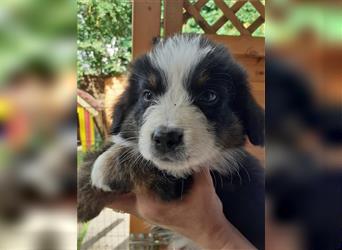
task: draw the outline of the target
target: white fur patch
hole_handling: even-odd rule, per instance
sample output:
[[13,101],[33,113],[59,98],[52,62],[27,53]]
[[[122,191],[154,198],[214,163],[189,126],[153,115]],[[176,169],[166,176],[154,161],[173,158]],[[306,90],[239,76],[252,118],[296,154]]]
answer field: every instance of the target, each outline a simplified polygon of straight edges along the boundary
[[120,132],[118,135],[114,135],[111,137],[111,141],[116,144],[121,146],[134,148],[135,146],[136,148],[136,143],[129,141],[121,137]]
[[[177,98],[177,99],[172,98],[172,90],[159,100],[158,104],[152,106],[145,112],[144,123],[141,128],[139,142],[139,150],[144,157],[145,158],[154,162],[156,166],[162,170],[165,170],[172,175],[180,177],[190,173],[200,167],[199,164],[203,164],[216,155],[217,151],[215,145],[215,136],[208,130],[209,126],[205,117],[195,106],[190,104],[184,99]],[[180,128],[184,130],[185,160],[180,162],[169,162],[161,161],[152,155],[151,150],[151,134],[160,126],[173,127]]]
[[111,147],[113,148],[110,148],[99,156],[94,163],[92,168],[91,175],[91,182],[93,186],[107,192],[111,192],[112,190],[111,189],[106,182],[106,178],[104,169],[108,168],[107,164],[106,163],[111,155],[112,155],[112,150],[115,148]]
[[182,85],[183,78],[188,76],[198,63],[214,48],[210,46],[200,48],[201,36],[192,37],[179,35],[160,43],[157,45],[153,51],[149,53],[149,56],[153,65],[161,70],[166,73],[168,85]]

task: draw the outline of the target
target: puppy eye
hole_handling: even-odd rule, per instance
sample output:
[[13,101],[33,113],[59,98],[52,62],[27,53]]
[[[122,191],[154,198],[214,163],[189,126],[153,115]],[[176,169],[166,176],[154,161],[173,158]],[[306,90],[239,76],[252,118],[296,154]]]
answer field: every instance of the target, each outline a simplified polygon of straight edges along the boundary
[[204,91],[206,92],[202,92],[199,97],[198,100],[199,101],[205,104],[214,104],[218,101],[218,97],[216,92],[212,91]]
[[153,98],[153,93],[152,92],[148,90],[144,90],[143,95],[144,101],[148,102],[152,100]]

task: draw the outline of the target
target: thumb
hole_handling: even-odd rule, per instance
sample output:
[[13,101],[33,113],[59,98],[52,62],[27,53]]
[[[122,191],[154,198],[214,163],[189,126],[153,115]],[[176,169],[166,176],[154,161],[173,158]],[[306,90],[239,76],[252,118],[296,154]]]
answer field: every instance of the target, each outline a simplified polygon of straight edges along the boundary
[[129,194],[124,194],[117,196],[116,194],[115,198],[106,206],[108,207],[121,212],[130,213],[135,215],[137,214],[136,207],[136,195],[133,193],[127,193]]
[[210,170],[207,168],[202,168],[201,170],[195,173],[194,174],[193,176],[194,182],[192,190],[203,189],[213,188],[213,182],[211,177]]

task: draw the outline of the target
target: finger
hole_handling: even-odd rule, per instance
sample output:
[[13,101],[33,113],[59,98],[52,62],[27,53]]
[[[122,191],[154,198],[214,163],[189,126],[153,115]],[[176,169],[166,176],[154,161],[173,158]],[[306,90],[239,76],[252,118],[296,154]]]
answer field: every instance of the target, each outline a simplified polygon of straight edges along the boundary
[[213,182],[211,177],[210,172],[208,168],[202,168],[201,171],[197,172],[193,175],[194,181],[193,189],[206,189],[209,187],[213,187]]
[[153,191],[149,190],[145,188],[141,188],[138,190],[136,190],[136,194],[137,204],[154,204],[159,203],[161,202]]
[[131,193],[127,194],[124,194],[119,196],[115,196],[117,197],[106,206],[114,210],[118,211],[132,214],[136,215],[137,214],[136,207],[136,198],[135,194]]
[[200,171],[194,173],[194,175],[193,175],[195,179],[204,180],[209,180],[210,174],[210,170],[207,168],[204,167],[200,169]]

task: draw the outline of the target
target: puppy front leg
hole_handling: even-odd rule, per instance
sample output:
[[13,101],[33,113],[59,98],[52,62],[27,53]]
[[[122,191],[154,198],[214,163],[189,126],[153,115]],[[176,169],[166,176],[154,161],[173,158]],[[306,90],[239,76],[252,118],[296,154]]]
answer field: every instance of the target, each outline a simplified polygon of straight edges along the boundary
[[114,145],[108,145],[96,152],[89,153],[82,165],[78,170],[78,200],[77,213],[79,222],[85,222],[90,220],[98,215],[106,205],[110,203],[115,198],[115,194],[119,194],[131,191],[132,187],[131,181],[127,173],[127,167],[125,172],[119,162],[119,156],[122,156],[119,148]]
[[113,159],[113,153],[115,156],[115,144],[108,149],[100,155],[98,157],[93,164],[91,172],[91,185],[99,189],[107,192],[111,192],[112,191],[109,185],[109,178],[108,174],[113,171],[112,168],[115,168],[115,162],[111,162]]
[[[77,195],[78,200],[77,205],[77,212],[78,222],[86,222],[92,219],[98,215],[102,210],[105,206],[105,202],[110,193],[102,191],[93,187],[91,183],[91,172],[94,160],[88,158],[78,169],[78,181],[77,188],[78,186]],[[93,157],[92,155],[88,155],[87,158]]]
[[120,158],[126,151],[119,147],[121,146],[113,145],[100,155],[96,160],[93,165],[91,173],[91,182],[93,186],[103,191],[108,192],[126,193],[132,190],[132,185],[128,171],[120,162]]

